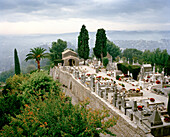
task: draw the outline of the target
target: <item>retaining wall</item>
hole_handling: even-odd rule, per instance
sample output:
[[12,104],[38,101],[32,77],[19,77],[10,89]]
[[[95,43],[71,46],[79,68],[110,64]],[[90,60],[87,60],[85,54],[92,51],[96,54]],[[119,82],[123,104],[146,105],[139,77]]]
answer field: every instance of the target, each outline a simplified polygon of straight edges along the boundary
[[129,117],[125,115],[120,111],[108,102],[101,98],[93,92],[87,87],[83,85],[80,81],[74,78],[73,75],[68,72],[64,71],[59,68],[55,67],[56,68],[51,69],[50,73],[54,80],[59,79],[59,82],[66,86],[69,93],[70,92],[80,101],[82,101],[89,97],[90,101],[90,106],[94,108],[100,108],[104,107],[109,110],[110,110],[110,112],[113,116],[118,117],[118,119],[117,123],[114,127],[110,128],[111,131],[119,137],[139,137],[152,136],[151,134],[147,134],[139,127],[135,123],[131,121]]

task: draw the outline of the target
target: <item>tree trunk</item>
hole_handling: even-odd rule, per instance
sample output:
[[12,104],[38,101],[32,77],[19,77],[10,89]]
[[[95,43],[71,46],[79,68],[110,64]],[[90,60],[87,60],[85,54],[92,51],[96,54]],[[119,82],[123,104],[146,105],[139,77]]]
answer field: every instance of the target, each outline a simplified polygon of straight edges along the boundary
[[85,64],[85,58],[84,60],[84,66]]
[[38,71],[40,71],[40,61],[38,59],[37,63],[38,67]]

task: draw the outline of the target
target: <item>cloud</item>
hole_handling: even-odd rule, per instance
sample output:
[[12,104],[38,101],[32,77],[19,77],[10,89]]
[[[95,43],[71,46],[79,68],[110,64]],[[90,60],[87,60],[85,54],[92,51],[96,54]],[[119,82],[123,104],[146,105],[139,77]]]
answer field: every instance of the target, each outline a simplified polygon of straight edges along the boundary
[[107,21],[113,23],[118,23],[126,25],[131,24],[129,25],[146,24],[158,24],[165,25],[170,22],[169,14],[170,12],[170,0],[86,0],[88,1],[80,0],[0,0],[0,22],[41,22],[49,20],[50,21],[77,19],[93,20],[100,21]]

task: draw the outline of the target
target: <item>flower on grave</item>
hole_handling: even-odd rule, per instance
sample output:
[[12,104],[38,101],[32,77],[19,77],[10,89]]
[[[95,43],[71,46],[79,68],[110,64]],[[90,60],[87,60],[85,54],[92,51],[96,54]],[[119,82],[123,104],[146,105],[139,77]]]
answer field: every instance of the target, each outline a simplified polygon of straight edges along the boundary
[[169,116],[165,116],[164,119],[165,122],[170,122],[170,117]]
[[156,100],[154,98],[150,98],[150,101],[153,102]]
[[134,86],[134,84],[131,85]]
[[96,78],[101,78],[101,76],[97,76]]
[[131,89],[134,91],[135,91],[135,89]]
[[156,80],[156,84],[160,84],[160,81],[158,80]]
[[111,76],[111,74],[108,74],[106,75]]
[[147,76],[147,78],[150,78],[150,76]]
[[148,82],[148,79],[145,81]]
[[119,78],[119,81],[121,81],[121,78]]
[[137,106],[138,110],[141,111],[143,110],[143,106],[139,105],[141,106]]
[[110,80],[113,81],[113,79]]
[[102,77],[102,81],[103,80],[106,78]]
[[138,89],[137,87],[136,92],[139,93],[140,91],[139,87]]
[[79,79],[81,79],[80,76]]
[[166,88],[166,86],[163,87]]
[[91,74],[87,74],[88,78]]

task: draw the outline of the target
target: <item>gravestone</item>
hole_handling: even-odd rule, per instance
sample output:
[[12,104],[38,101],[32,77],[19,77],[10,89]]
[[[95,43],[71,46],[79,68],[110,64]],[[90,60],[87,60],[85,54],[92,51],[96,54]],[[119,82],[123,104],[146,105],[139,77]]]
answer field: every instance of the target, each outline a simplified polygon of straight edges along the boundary
[[133,111],[137,111],[137,101],[133,101],[132,108]]
[[151,124],[151,126],[162,125],[163,125],[163,123],[161,119],[160,115],[157,109],[157,105],[156,104],[156,108],[153,112],[149,119],[149,121]]
[[77,71],[77,79],[79,79],[79,71]]
[[93,92],[95,92],[95,78],[93,74],[91,76],[90,86]]
[[99,71],[99,67],[96,67],[96,73],[100,72]]
[[115,91],[113,97],[113,102],[112,102],[115,107],[116,107],[117,99],[117,91]]
[[108,87],[106,87],[104,93],[104,99],[107,100],[108,98],[108,94],[110,90],[110,88]]
[[120,111],[121,109],[122,97],[120,93],[119,93],[117,97],[117,105],[116,103],[117,106],[115,107],[119,108]]

